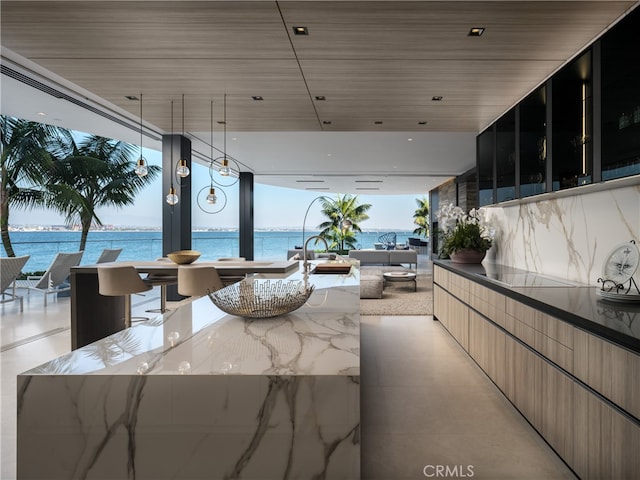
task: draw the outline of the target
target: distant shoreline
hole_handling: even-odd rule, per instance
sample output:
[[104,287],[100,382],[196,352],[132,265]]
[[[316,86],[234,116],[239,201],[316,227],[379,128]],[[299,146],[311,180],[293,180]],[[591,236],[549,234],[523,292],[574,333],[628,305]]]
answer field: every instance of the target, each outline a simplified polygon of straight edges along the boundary
[[[81,233],[81,229],[69,228],[64,226],[52,225],[43,226],[35,225],[29,226],[9,226],[9,232],[50,233],[60,232],[69,233]],[[119,227],[91,229],[89,233],[96,232],[101,232],[105,233],[112,232],[162,232],[162,227],[146,227],[125,226]],[[269,228],[255,228],[254,231],[259,232],[302,232],[302,227],[273,227]],[[192,232],[238,232],[238,228],[231,228],[219,227],[215,228],[207,227],[193,227]],[[372,228],[362,229],[362,232],[412,232],[413,228],[400,228],[386,227],[384,228]],[[320,231],[316,228],[305,228],[305,231]]]

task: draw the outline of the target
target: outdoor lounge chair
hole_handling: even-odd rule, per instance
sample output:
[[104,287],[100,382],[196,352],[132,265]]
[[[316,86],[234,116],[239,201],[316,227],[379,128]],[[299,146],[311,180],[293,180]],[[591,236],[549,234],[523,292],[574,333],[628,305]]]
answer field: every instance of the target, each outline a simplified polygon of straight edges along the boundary
[[118,249],[104,249],[95,263],[103,263],[114,262],[122,251],[122,247]]
[[[20,311],[23,312],[23,297],[15,294],[16,288],[15,280],[20,274],[24,266],[30,257],[29,254],[25,256],[17,257],[6,257],[0,258],[0,295],[1,293],[0,303],[5,303],[18,300],[20,304]],[[12,287],[11,292],[5,292],[11,285]]]
[[396,239],[397,237],[395,232],[390,232],[382,235],[378,237],[378,242],[383,244],[386,245],[386,249],[388,250],[392,250],[395,248],[396,244]]
[[42,277],[31,276],[27,278],[35,284],[27,286],[29,294],[32,289],[44,293],[44,305],[46,308],[47,302],[47,295],[71,290],[70,285],[65,283],[70,274],[70,268],[79,265],[84,251],[69,253],[58,253]]

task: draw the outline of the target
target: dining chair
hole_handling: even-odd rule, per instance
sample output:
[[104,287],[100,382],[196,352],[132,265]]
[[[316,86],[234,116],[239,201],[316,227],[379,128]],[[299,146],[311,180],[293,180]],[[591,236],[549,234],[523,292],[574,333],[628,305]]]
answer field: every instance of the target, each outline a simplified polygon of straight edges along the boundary
[[154,287],[143,280],[133,266],[102,266],[97,268],[99,288],[99,293],[104,296],[123,296],[125,301],[125,311],[124,324],[125,328],[131,327],[131,295],[150,290]]
[[[19,301],[21,313],[23,310],[23,297],[16,295],[16,280],[30,256],[26,255],[27,256],[13,257],[4,257],[0,258],[0,294],[1,296],[0,303],[7,303],[13,301]],[[12,287],[11,293],[6,291],[11,285]]]
[[178,269],[178,294],[189,297],[201,297],[225,287],[215,267],[209,266],[183,266]]

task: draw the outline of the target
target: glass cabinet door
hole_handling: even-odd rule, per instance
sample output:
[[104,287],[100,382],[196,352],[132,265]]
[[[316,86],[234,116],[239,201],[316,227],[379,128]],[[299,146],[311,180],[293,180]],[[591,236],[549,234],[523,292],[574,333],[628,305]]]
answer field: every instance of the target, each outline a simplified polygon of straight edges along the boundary
[[519,127],[520,143],[520,198],[546,192],[546,184],[547,145],[546,122],[546,87],[542,86],[521,102],[519,110],[520,123]]
[[591,140],[592,130],[592,50],[588,50],[553,77],[552,82],[552,187],[554,191],[586,184],[592,183],[592,144]]
[[512,109],[500,118],[496,123],[496,192],[497,202],[500,202],[515,199],[515,191],[516,154],[515,147],[516,142],[515,119],[516,121],[515,109]]
[[640,173],[640,46],[638,42],[638,32],[640,28],[640,10],[636,9],[604,36],[601,41],[602,65],[602,140],[601,167],[603,180],[623,177]]
[[493,125],[477,137],[477,168],[478,190],[478,202],[479,206],[494,204],[494,136]]

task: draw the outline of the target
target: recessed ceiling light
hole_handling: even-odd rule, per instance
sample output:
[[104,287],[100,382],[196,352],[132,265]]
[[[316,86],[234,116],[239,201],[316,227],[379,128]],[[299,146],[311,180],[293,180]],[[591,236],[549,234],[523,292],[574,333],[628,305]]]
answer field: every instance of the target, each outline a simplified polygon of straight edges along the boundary
[[419,121],[418,124],[421,125],[425,125],[428,123],[425,121]]
[[227,123],[224,121],[217,121],[218,124],[223,125]]
[[331,157],[332,155],[333,154],[329,153],[328,152],[327,157]]
[[325,101],[326,99],[327,98],[323,95],[314,96],[316,97],[314,98],[318,101]]
[[48,115],[44,112],[37,112],[37,115],[41,116],[45,116]]
[[479,37],[484,33],[485,28],[483,27],[472,27],[469,32],[468,35],[468,36],[472,36]]
[[293,29],[294,34],[297,35],[308,35],[308,28],[304,26],[294,26]]
[[131,101],[137,101],[140,99],[137,96],[133,95],[129,95],[125,96],[125,98]]
[[333,122],[329,121],[325,121],[327,120],[323,121],[323,124],[325,125],[329,125]]
[[252,99],[255,101],[262,101],[263,99],[263,97],[258,95],[254,96],[252,96]]
[[433,96],[432,99],[432,101],[441,101],[443,100],[443,96]]
[[237,139],[237,137],[232,137],[231,140],[236,141]]
[[377,125],[382,125],[383,123],[383,121],[374,121],[374,124]]
[[407,141],[409,141],[409,142],[413,141],[413,138],[408,138]]

